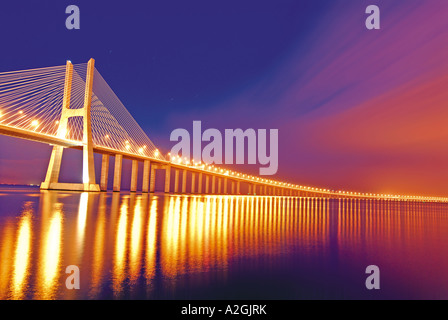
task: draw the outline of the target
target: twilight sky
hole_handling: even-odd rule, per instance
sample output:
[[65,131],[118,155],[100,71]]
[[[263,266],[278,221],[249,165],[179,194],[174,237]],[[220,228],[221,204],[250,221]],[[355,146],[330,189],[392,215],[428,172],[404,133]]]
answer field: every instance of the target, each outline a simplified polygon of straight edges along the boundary
[[[448,90],[448,2],[443,0],[407,1],[264,0],[252,1],[149,1],[119,2],[93,1],[18,1],[13,4],[3,4],[0,13],[0,30],[3,45],[0,55],[0,72],[64,64],[67,59],[79,64],[95,57],[97,68],[133,116],[157,146],[168,152],[172,145],[168,136],[176,128],[192,129],[192,120],[202,120],[202,128],[252,128],[279,129],[279,169],[276,178],[298,183],[338,189],[415,194],[448,195],[448,147]],[[51,149],[46,145],[0,136],[0,183],[39,183],[43,181]],[[64,159],[62,179],[80,180],[81,152],[69,151]],[[381,30],[365,29],[365,8],[371,4],[379,5],[381,12]],[[77,3],[81,12],[81,30],[65,29],[65,7]],[[258,164],[237,169],[257,173]]]

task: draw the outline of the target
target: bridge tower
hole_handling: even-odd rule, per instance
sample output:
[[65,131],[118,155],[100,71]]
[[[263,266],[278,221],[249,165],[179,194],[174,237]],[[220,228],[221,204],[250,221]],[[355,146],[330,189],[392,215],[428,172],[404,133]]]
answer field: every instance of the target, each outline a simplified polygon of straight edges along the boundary
[[91,105],[94,69],[94,59],[90,59],[87,66],[87,73],[83,108],[77,109],[70,109],[70,103],[72,80],[73,70],[73,66],[71,62],[67,61],[66,67],[63,102],[61,117],[59,123],[57,135],[59,138],[66,139],[68,120],[71,117],[83,117],[83,183],[59,183],[59,177],[63,151],[63,146],[53,146],[52,152],[46,176],[45,181],[41,183],[41,189],[46,190],[60,190],[83,191],[100,191],[100,187],[95,181],[95,175],[93,149],[93,144],[91,126]]

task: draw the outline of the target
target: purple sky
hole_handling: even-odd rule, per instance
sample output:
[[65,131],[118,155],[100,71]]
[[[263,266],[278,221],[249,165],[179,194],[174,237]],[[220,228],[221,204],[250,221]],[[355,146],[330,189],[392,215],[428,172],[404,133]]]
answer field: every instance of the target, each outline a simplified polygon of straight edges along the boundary
[[[168,137],[174,128],[192,129],[192,120],[201,120],[204,128],[279,128],[279,170],[275,178],[303,184],[360,191],[448,195],[448,171],[444,165],[448,159],[446,148],[447,129],[448,41],[447,1],[426,1],[374,1],[381,8],[381,29],[368,31],[364,26],[366,6],[372,1],[259,1],[212,3],[208,1],[172,2],[154,5],[153,0],[140,5],[118,6],[111,4],[107,6],[80,1],[81,31],[67,31],[64,26],[64,8],[71,3],[15,5],[0,12],[0,29],[9,50],[1,52],[0,70],[4,71],[63,64],[67,58],[78,64],[94,56],[99,71],[155,144],[168,152],[172,145]],[[50,147],[0,136],[0,182],[37,183],[42,181],[49,158]],[[78,179],[81,155],[74,151],[64,157],[63,179]],[[237,169],[257,173],[257,165]]]

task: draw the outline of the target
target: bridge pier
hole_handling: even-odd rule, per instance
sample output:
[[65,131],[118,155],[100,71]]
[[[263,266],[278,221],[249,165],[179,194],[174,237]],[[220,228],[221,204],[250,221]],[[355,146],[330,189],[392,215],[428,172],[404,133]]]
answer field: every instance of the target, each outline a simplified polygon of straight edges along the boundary
[[227,178],[223,178],[224,182],[223,180],[223,194],[227,194],[228,193],[227,188],[227,180],[228,180]]
[[195,193],[195,176],[196,176],[195,172],[192,172],[191,175],[191,189],[190,193],[193,194]]
[[121,185],[122,165],[122,155],[118,154],[115,156],[114,175],[113,188],[114,193],[115,192],[119,192],[121,189]]
[[236,190],[237,194],[240,194],[240,181],[237,181]]
[[218,177],[217,181],[218,179],[218,194],[221,194],[221,178]]
[[186,192],[187,170],[184,169],[182,172],[182,193],[185,194]]
[[209,192],[209,187],[210,177],[209,175],[205,175],[205,193],[208,194]]
[[44,182],[42,182],[40,188],[45,190],[46,189],[50,189],[50,185],[58,182],[59,177],[62,158],[63,151],[63,147],[61,146],[54,146],[52,152],[50,159],[49,165],[47,171],[46,177]]
[[154,193],[155,191],[155,178],[156,174],[155,170],[157,169],[157,165],[156,165],[152,163],[151,165],[150,176],[150,187],[149,189],[150,193]]
[[174,169],[175,173],[174,186],[174,193],[178,193],[179,179],[179,171],[178,169]]
[[102,157],[101,177],[100,182],[100,190],[103,191],[107,191],[108,183],[109,164],[109,160],[110,156],[107,154],[103,154]]
[[138,161],[136,160],[132,160],[131,179],[130,192],[136,192],[137,190],[138,172]]
[[231,194],[234,195],[235,193],[235,182],[233,179],[231,182]]
[[41,189],[45,190],[52,189],[59,190],[82,191],[100,191],[100,186],[96,184],[95,177],[93,150],[93,144],[91,126],[91,104],[94,69],[94,59],[90,59],[87,66],[87,74],[85,84],[84,104],[82,108],[76,109],[70,109],[70,104],[73,70],[73,66],[71,62],[67,61],[66,67],[64,87],[63,102],[62,109],[57,132],[57,138],[66,139],[68,120],[71,117],[83,117],[83,166],[82,183],[58,183],[63,150],[62,146],[54,146],[47,171],[45,181],[41,183]]
[[203,173],[201,172],[199,173],[198,174],[198,193],[201,194],[202,192],[202,177]]
[[142,187],[142,193],[148,193],[149,189],[149,183],[150,169],[150,165],[151,165],[149,160],[144,160],[143,176]]
[[165,171],[165,186],[164,191],[165,193],[169,193],[170,191],[170,179],[171,167],[170,165],[166,165],[165,167],[164,165]]
[[213,174],[212,178],[211,193],[214,194],[215,194],[216,178],[215,174],[214,176]]

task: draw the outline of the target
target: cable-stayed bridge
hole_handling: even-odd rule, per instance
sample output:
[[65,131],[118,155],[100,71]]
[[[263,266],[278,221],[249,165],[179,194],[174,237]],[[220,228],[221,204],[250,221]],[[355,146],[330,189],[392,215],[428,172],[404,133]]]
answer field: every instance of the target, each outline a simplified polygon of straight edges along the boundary
[[[0,73],[0,134],[52,145],[53,148],[45,180],[41,185],[41,189],[49,190],[96,191],[107,191],[108,182],[109,162],[111,156],[115,157],[113,191],[121,191],[122,164],[123,158],[132,160],[131,183],[130,192],[138,191],[138,163],[143,161],[143,179],[141,192],[155,192],[156,170],[165,170],[164,192],[187,193],[187,174],[191,184],[190,193],[209,194],[240,194],[240,184],[248,184],[248,194],[279,196],[298,196],[377,199],[395,200],[448,202],[448,198],[421,196],[364,193],[319,188],[268,179],[233,171],[175,156],[164,157],[130,114],[94,66],[94,60],[90,59],[88,63],[74,65],[69,60],[64,66],[59,66]],[[60,183],[59,176],[64,148],[80,149],[83,153],[83,162],[82,183]],[[102,154],[101,181],[97,184],[95,176],[94,153]],[[171,184],[171,174],[174,170],[174,185]]]

